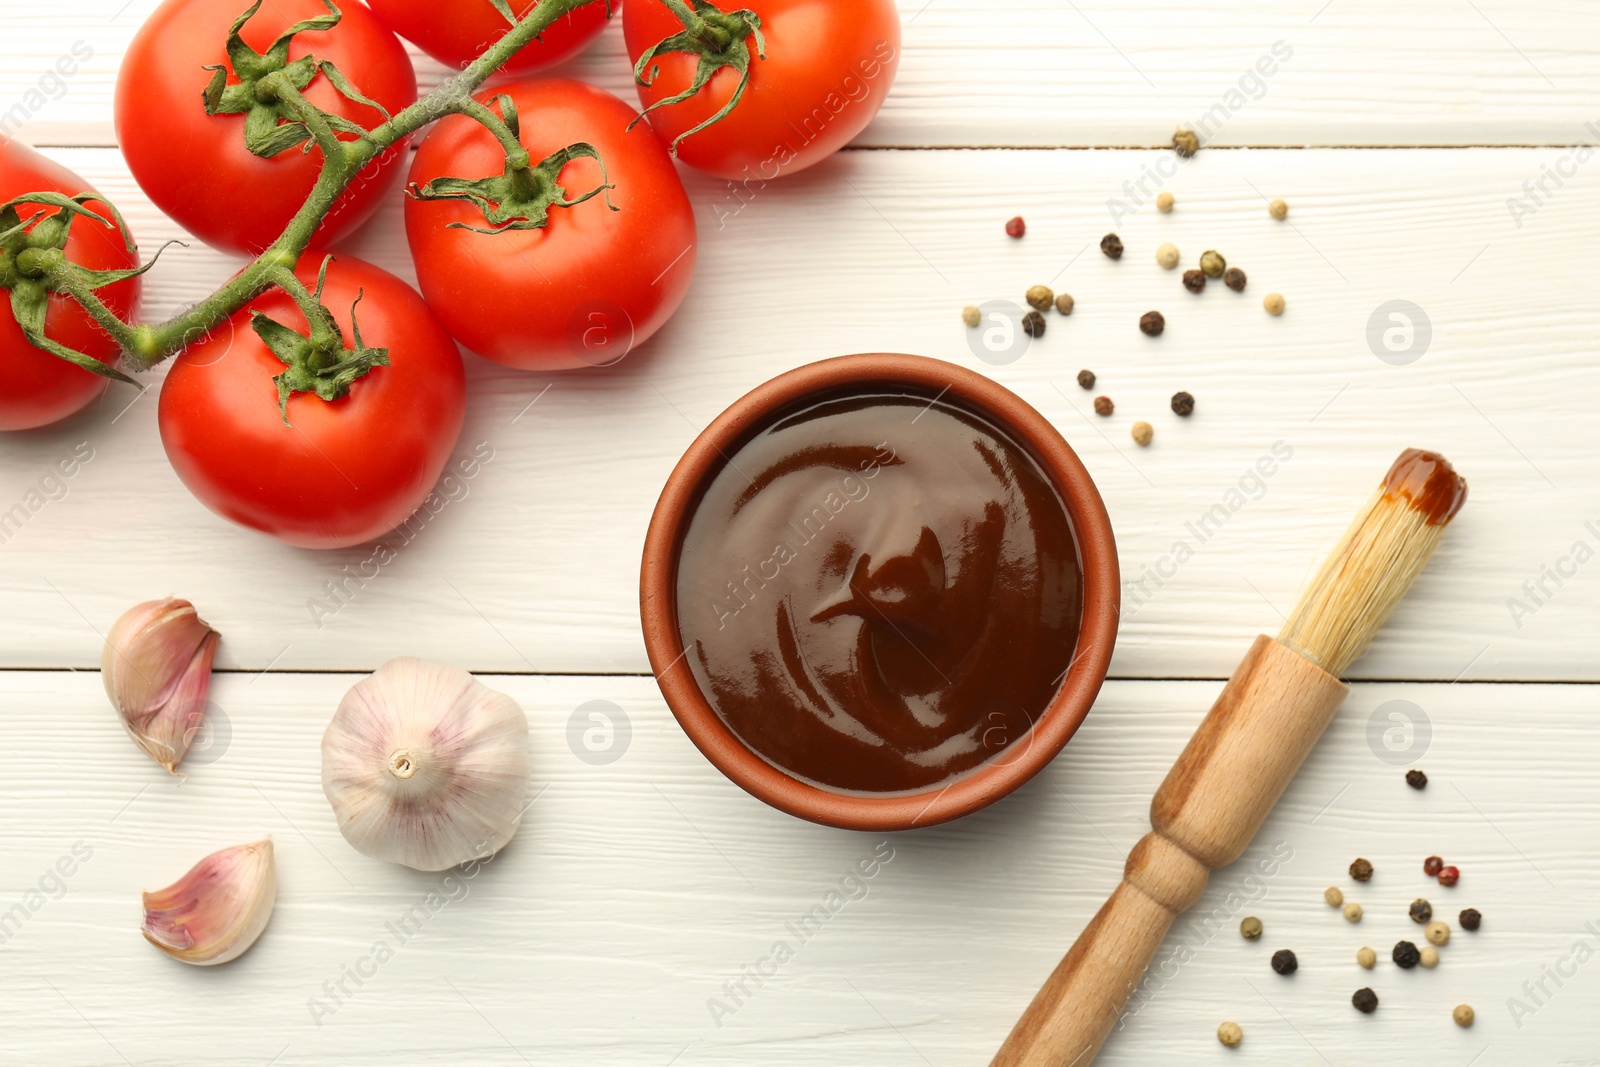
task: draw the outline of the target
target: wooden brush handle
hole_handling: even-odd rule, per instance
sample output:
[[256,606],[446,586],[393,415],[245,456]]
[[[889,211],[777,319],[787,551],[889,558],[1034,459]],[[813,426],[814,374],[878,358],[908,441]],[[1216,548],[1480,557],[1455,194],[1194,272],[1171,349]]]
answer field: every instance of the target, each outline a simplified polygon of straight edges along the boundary
[[1260,635],[1156,793],[1151,810],[1152,831],[1138,842],[1128,857],[1122,881],[1040,990],[992,1061],[990,1067],[1086,1067],[1111,1032],[1174,920],[1201,897],[1211,870],[1230,863],[1242,854],[1345,698],[1347,687],[1286,645]]

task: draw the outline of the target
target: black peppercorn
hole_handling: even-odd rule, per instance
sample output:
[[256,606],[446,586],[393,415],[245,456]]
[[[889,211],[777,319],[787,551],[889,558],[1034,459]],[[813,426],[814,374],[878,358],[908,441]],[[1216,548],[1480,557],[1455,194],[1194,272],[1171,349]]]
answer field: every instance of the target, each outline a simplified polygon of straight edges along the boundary
[[1293,973],[1297,970],[1298,962],[1294,952],[1290,950],[1285,949],[1276,951],[1271,959],[1272,970],[1281,975],[1288,975]]
[[1165,324],[1163,315],[1158,311],[1150,311],[1140,317],[1139,326],[1142,332],[1150,336],[1159,336],[1164,332]]
[[1114,410],[1114,403],[1109,397],[1101,396],[1094,399],[1094,409],[1097,415],[1104,416],[1110,416]]
[[1085,390],[1090,390],[1094,387],[1096,380],[1096,376],[1094,372],[1087,369],[1078,371],[1077,380],[1078,384]]
[[1223,275],[1223,280],[1226,286],[1236,292],[1244,290],[1247,282],[1246,273],[1236,267],[1228,267]]
[[1461,911],[1459,915],[1459,923],[1462,928],[1469,931],[1477,931],[1481,924],[1482,914],[1476,909],[1468,908]]
[[1375,1010],[1378,1005],[1378,997],[1372,989],[1364,987],[1356,991],[1352,996],[1352,1004],[1359,1011],[1369,1014]]
[[1046,322],[1042,314],[1034,309],[1025,314],[1022,320],[1023,331],[1030,337],[1038,337],[1044,334],[1046,327]]
[[1171,397],[1171,408],[1173,412],[1182,417],[1186,417],[1192,414],[1195,406],[1194,396],[1186,391],[1179,391]]
[[1430,903],[1425,899],[1419,898],[1410,903],[1409,914],[1412,920],[1420,924],[1425,924],[1431,920],[1433,912]]
[[1413,769],[1406,772],[1405,779],[1407,784],[1413,788],[1420,790],[1426,787],[1428,780],[1427,775],[1422,771],[1418,769]]
[[1409,941],[1403,940],[1396,943],[1392,952],[1392,958],[1395,964],[1404,969],[1414,968],[1420,959],[1420,953],[1416,945]]
[[1184,287],[1192,293],[1199,293],[1203,291],[1206,285],[1207,279],[1203,271],[1196,269],[1191,269],[1184,272],[1182,278]]
[[1367,859],[1359,858],[1352,862],[1349,868],[1349,872],[1354,881],[1365,882],[1371,878],[1374,872],[1373,866]]
[[1175,152],[1181,157],[1187,158],[1193,156],[1200,148],[1198,137],[1192,130],[1180,128],[1176,130],[1172,138],[1172,142]]
[[1124,250],[1124,246],[1119,236],[1113,232],[1103,236],[1100,246],[1102,252],[1108,257],[1114,260],[1120,259]]

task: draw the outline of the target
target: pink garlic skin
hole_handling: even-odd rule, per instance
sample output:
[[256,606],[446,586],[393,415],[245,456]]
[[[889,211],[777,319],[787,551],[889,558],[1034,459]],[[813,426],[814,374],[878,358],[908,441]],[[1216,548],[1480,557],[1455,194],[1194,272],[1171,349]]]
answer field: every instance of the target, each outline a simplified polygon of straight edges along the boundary
[[102,658],[102,678],[107,694],[132,738],[151,758],[174,774],[203,720],[213,661],[221,635],[201,619],[189,601],[172,598],[139,604],[118,618],[106,640]]
[[273,849],[269,839],[221,850],[202,859],[172,886],[143,894],[144,917],[142,932],[146,939],[177,960],[197,966],[210,966],[232,961],[252,946],[266,927],[275,902],[277,885]]

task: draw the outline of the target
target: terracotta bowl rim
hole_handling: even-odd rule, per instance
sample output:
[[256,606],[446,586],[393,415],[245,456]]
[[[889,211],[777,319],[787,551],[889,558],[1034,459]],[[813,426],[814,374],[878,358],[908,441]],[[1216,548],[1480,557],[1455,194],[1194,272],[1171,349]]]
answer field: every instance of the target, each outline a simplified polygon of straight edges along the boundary
[[[1077,730],[1096,698],[1108,668],[1116,638],[1120,608],[1120,574],[1111,522],[1094,482],[1072,448],[1043,415],[1009,389],[973,370],[930,357],[883,353],[864,353],[821,360],[775,376],[735,401],[694,440],[669,476],[648,526],[641,570],[641,619],[648,658],[667,705],[694,745],[731,781],[773,807],[811,822],[854,830],[891,831],[935,825],[975,812],[1018,789],[1052,760]],[[1083,614],[1076,650],[1064,682],[1023,741],[949,785],[912,794],[877,796],[835,792],[792,777],[748,748],[716,714],[690,671],[676,616],[676,565],[678,548],[705,486],[751,433],[768,424],[773,414],[811,398],[874,388],[910,389],[933,398],[945,397],[984,415],[1014,436],[1047,475],[1065,504],[1078,539],[1083,572]]]

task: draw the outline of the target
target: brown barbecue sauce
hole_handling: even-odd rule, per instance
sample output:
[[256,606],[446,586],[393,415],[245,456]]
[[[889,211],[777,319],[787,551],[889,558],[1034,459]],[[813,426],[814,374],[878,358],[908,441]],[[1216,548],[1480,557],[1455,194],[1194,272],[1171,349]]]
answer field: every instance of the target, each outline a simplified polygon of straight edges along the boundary
[[1007,434],[971,410],[917,395],[853,395],[811,403],[758,430],[715,475],[696,507],[679,552],[676,577],[678,623],[691,668],[711,707],[746,746],[788,774],[832,790],[887,795],[938,788],[1028,742],[1029,731],[1056,693],[1073,657],[1081,619],[1082,571],[1075,534],[1062,500],[1033,459]]

